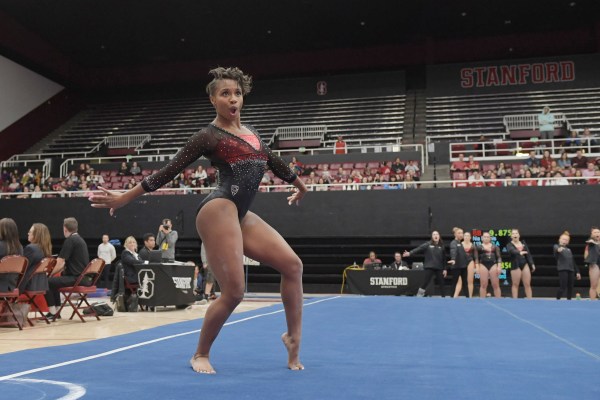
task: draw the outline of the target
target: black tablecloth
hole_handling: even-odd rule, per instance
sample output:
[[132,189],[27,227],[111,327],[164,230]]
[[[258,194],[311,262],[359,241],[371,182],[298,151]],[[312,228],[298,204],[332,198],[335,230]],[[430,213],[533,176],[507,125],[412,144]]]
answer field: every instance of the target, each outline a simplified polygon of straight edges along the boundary
[[135,266],[138,277],[139,286],[138,293],[139,304],[151,307],[160,306],[192,304],[195,300],[193,289],[194,267],[187,265],[178,265],[158,263],[149,263],[151,264],[137,265]]
[[423,282],[425,271],[421,270],[403,270],[399,271],[395,270],[354,270],[350,269],[346,271],[347,286],[350,292],[355,294],[370,295],[415,295]]

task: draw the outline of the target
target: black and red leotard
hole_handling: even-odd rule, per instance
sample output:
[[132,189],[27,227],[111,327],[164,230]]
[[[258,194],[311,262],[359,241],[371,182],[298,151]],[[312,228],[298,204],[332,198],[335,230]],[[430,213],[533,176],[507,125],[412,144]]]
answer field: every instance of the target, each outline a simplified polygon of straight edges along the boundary
[[208,202],[216,198],[225,198],[231,200],[237,207],[239,221],[245,216],[255,196],[267,165],[281,180],[291,183],[296,179],[296,175],[280,157],[276,155],[263,143],[255,129],[250,126],[246,126],[258,139],[259,148],[255,148],[247,141],[214,125],[210,124],[191,137],[186,144],[165,167],[156,173],[145,178],[141,184],[146,192],[154,191],[171,181],[190,164],[204,155],[218,171],[218,177],[217,188],[206,197],[199,206],[198,211]]

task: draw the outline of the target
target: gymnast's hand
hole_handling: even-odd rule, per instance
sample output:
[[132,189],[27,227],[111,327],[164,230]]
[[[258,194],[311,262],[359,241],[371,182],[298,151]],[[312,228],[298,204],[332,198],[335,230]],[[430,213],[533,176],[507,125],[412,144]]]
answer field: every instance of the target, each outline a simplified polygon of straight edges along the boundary
[[293,188],[293,193],[291,196],[287,197],[288,203],[290,205],[294,204],[299,205],[300,200],[304,197],[306,190],[301,190],[297,188]]
[[109,212],[112,217],[116,209],[128,204],[124,197],[124,194],[119,192],[114,191],[110,191],[102,187],[97,188],[103,192],[101,195],[96,193],[89,197],[89,201],[93,204],[90,205],[95,208],[110,208]]

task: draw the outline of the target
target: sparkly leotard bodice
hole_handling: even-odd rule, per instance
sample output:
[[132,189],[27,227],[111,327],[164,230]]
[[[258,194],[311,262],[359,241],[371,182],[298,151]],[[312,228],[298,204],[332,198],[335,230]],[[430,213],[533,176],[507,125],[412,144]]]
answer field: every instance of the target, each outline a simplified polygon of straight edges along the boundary
[[185,145],[166,166],[156,173],[145,178],[141,184],[146,192],[154,191],[171,181],[190,164],[204,155],[218,171],[217,189],[209,194],[202,202],[198,210],[209,201],[215,198],[225,198],[230,200],[237,206],[239,220],[245,216],[255,196],[267,166],[281,179],[291,184],[297,177],[282,159],[273,153],[262,141],[253,127],[246,126],[257,138],[260,145],[258,149],[243,139],[212,124],[192,136]]

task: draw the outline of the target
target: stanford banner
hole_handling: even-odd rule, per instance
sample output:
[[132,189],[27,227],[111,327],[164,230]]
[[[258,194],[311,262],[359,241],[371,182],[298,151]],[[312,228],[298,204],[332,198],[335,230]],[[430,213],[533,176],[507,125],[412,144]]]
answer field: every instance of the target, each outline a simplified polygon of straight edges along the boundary
[[469,64],[455,64],[428,66],[427,71],[427,93],[429,97],[459,95],[513,92],[545,90],[552,90],[586,88],[600,86],[600,76],[597,72],[600,68],[600,55],[594,54],[539,59],[509,60]]

